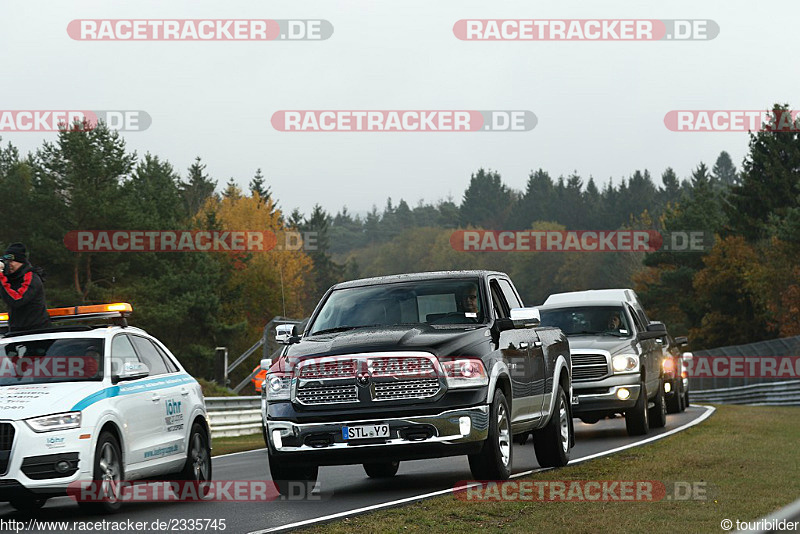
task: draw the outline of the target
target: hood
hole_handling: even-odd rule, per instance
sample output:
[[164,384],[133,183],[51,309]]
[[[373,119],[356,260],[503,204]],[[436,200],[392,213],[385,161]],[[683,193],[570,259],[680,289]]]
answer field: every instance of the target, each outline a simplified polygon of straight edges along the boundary
[[487,334],[488,326],[481,325],[457,328],[437,329],[427,325],[417,325],[413,327],[403,326],[362,328],[350,331],[304,337],[299,343],[289,346],[285,357],[291,360],[301,360],[309,357],[383,351],[422,351],[432,353],[437,356],[464,355],[475,353],[474,347],[478,344],[491,341]]
[[599,350],[608,351],[612,356],[618,353],[627,352],[631,352],[638,355],[640,352],[635,338],[619,338],[611,336],[582,336],[568,336],[568,341],[571,350],[581,349],[588,350]]
[[103,388],[103,382],[73,382],[67,383],[17,385],[0,386],[0,420],[17,420],[69,411],[81,400],[87,396]]

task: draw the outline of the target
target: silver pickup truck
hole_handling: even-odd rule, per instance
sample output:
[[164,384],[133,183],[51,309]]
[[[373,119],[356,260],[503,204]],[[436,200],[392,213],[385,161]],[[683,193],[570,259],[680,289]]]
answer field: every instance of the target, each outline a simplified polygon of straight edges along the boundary
[[542,326],[557,326],[568,336],[572,358],[574,395],[572,412],[584,422],[591,424],[606,417],[624,413],[627,431],[631,435],[641,435],[649,432],[650,427],[663,427],[666,423],[666,405],[664,391],[662,340],[668,335],[663,323],[649,321],[634,291],[629,289],[605,289],[552,294],[539,309]]

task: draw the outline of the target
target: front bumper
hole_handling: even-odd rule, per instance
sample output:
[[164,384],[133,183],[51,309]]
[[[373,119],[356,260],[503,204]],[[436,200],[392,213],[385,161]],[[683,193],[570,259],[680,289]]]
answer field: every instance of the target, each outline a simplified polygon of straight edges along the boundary
[[[612,375],[601,380],[584,382],[577,382],[573,383],[574,394],[578,399],[578,403],[573,406],[573,414],[577,416],[590,414],[604,417],[612,414],[619,413],[631,408],[636,404],[641,391],[640,378],[638,374]],[[627,399],[621,400],[618,396],[618,391],[623,388],[627,389],[630,394]]]
[[[82,435],[86,436],[87,428],[81,428],[59,431],[37,433],[32,430],[22,421],[1,421],[14,426],[15,433],[6,471],[0,475],[0,501],[25,493],[48,496],[65,494],[69,484],[88,477],[91,470],[91,439],[81,439]],[[56,471],[56,465],[60,463],[62,471]]]
[[[269,451],[272,456],[311,462],[323,465],[362,463],[368,459],[372,461],[384,459],[398,460],[432,458],[477,452],[488,437],[489,417],[489,405],[482,405],[445,411],[437,414],[408,417],[299,424],[289,421],[267,420],[267,434],[269,442]],[[342,427],[379,424],[389,425],[389,437],[361,440],[344,440],[342,433]]]

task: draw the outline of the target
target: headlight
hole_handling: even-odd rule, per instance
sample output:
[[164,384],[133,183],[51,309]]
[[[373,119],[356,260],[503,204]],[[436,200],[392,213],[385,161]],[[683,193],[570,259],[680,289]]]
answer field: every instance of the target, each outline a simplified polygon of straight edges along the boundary
[[663,371],[668,374],[671,374],[675,372],[675,363],[673,359],[671,358],[667,358],[663,360],[662,367]]
[[620,354],[612,357],[612,368],[615,373],[626,373],[638,371],[639,365],[639,359],[637,355],[631,354]]
[[444,372],[448,388],[452,389],[457,388],[479,387],[488,385],[488,377],[483,362],[477,359],[465,358],[441,362],[442,368]]
[[69,412],[49,415],[25,420],[29,427],[36,432],[45,432],[61,430],[66,430],[80,427],[81,423],[81,412]]
[[285,374],[275,373],[273,374],[267,374],[266,378],[262,387],[262,392],[265,388],[267,401],[276,401],[289,400],[290,396],[291,376]]

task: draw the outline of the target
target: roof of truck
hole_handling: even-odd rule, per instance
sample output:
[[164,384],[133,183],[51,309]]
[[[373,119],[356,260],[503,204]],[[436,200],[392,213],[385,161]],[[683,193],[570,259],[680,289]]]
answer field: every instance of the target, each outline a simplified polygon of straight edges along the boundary
[[338,289],[365,286],[397,283],[441,279],[482,278],[491,275],[508,276],[504,273],[496,271],[478,270],[454,270],[452,271],[436,271],[428,272],[410,273],[386,276],[367,278],[343,282],[335,285],[334,288]]
[[577,303],[601,301],[617,301],[638,304],[638,299],[635,292],[631,289],[626,289],[605,289],[580,291],[552,294],[545,300],[544,305],[571,303]]

